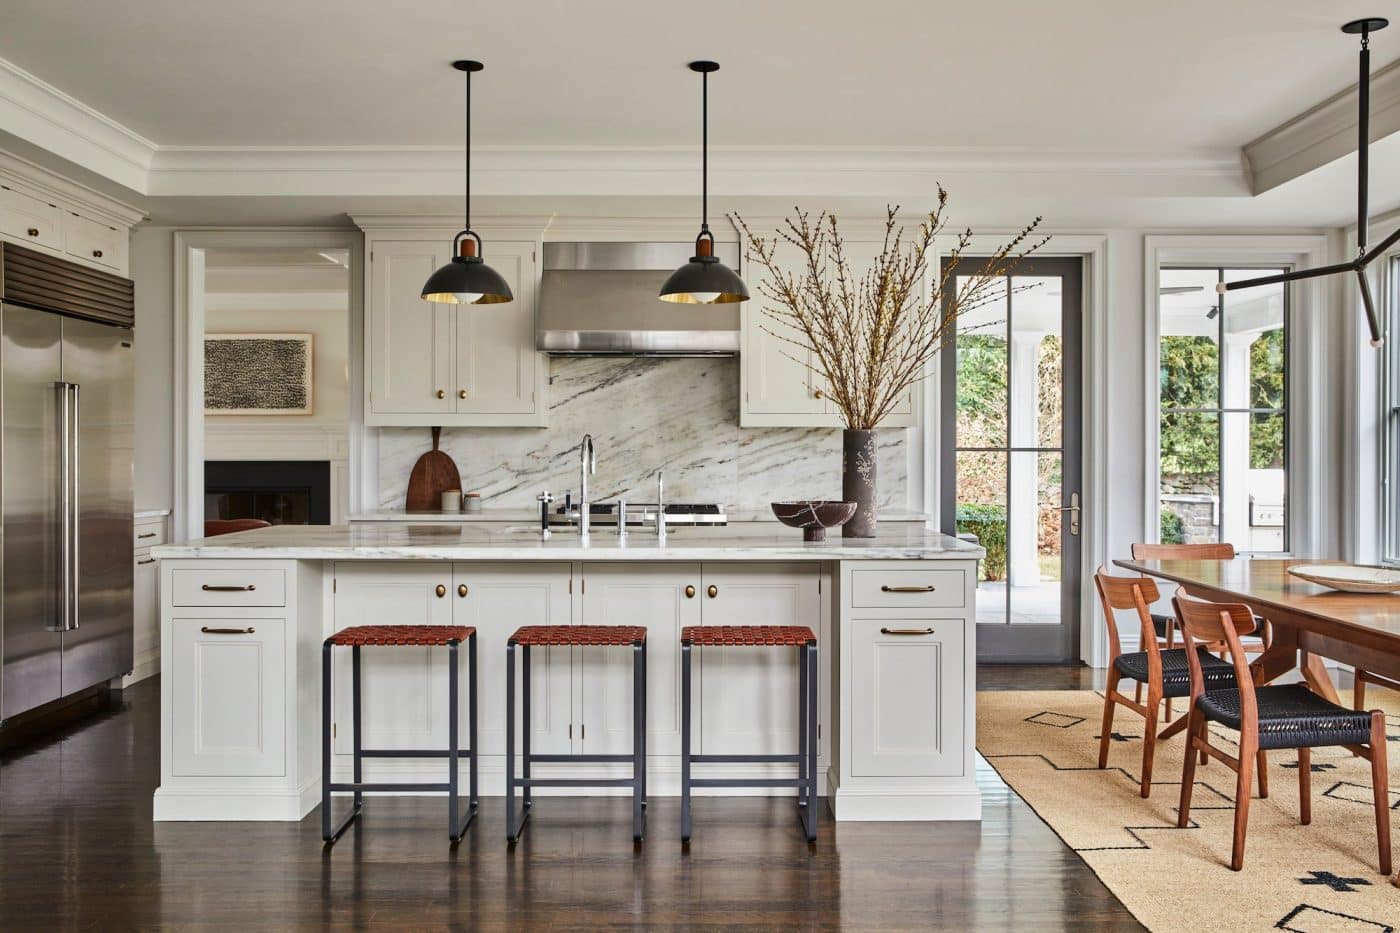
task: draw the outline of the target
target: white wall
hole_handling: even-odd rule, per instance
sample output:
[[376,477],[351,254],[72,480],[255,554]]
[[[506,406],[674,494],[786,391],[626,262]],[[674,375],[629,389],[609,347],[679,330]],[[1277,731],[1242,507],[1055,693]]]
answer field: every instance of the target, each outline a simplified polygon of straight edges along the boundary
[[173,230],[167,227],[141,226],[132,231],[130,246],[130,272],[135,284],[136,319],[135,336],[135,398],[136,404],[135,509],[172,509],[174,504],[173,477],[174,423],[174,329],[174,245]]

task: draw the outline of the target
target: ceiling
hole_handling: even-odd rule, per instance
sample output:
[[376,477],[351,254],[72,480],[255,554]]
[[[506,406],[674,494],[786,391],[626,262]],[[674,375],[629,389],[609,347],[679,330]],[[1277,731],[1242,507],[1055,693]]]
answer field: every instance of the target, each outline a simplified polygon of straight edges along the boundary
[[[599,213],[646,210],[672,215],[694,211],[700,94],[690,58],[717,58],[723,69],[710,79],[712,186],[719,209],[783,212],[794,202],[875,210],[891,199],[924,209],[940,181],[952,190],[958,222],[1018,224],[1037,212],[1062,230],[1066,225],[1341,225],[1354,211],[1355,159],[1335,149],[1345,127],[1332,120],[1333,148],[1269,191],[1252,184],[1244,148],[1356,82],[1356,41],[1337,29],[1344,20],[1386,12],[1382,0],[1178,0],[1156,4],[1074,0],[953,5],[911,0],[875,0],[856,9],[834,0],[710,0],[700,7],[674,0],[415,0],[410,4],[357,0],[240,0],[232,5],[158,0],[98,8],[82,0],[6,0],[0,67],[0,125],[42,150],[121,185],[159,221],[171,223],[341,223],[354,210],[460,210],[463,82],[451,59],[480,57],[488,68],[474,79],[474,184],[484,210]],[[1372,204],[1377,212],[1400,205],[1400,126],[1385,126],[1373,149]],[[23,108],[6,110],[6,84],[18,74],[63,114],[20,126]],[[1373,40],[1373,73],[1400,59],[1399,24]],[[1400,120],[1400,93],[1375,101]]]

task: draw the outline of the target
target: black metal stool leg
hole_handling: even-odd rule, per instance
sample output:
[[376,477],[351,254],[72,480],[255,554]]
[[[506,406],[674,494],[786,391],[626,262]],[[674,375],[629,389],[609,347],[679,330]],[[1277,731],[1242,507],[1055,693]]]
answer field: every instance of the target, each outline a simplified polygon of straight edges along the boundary
[[[352,684],[353,782],[358,785],[363,782],[363,742],[361,694],[361,645],[353,645],[352,650]],[[353,793],[354,809],[359,812],[363,804],[363,792],[357,788]]]
[[644,767],[641,750],[643,741],[642,733],[645,727],[643,715],[645,704],[644,697],[640,695],[644,686],[643,681],[642,666],[644,662],[643,650],[641,644],[633,644],[633,669],[632,673],[633,687],[633,743],[632,758],[633,834],[634,842],[641,842],[643,827],[642,793],[644,781],[642,774]]
[[813,643],[805,647],[807,675],[806,721],[803,725],[807,735],[806,746],[806,758],[807,796],[808,800],[806,827],[808,842],[816,841],[819,805],[818,800],[817,752],[818,688],[817,646]]
[[683,843],[690,841],[691,831],[691,675],[692,649],[691,645],[683,643],[681,649],[681,697],[682,709],[681,732],[681,839]]
[[[331,645],[328,641],[323,644],[322,671],[322,790],[321,819],[323,840],[327,846],[332,845],[359,815],[361,794],[357,792],[350,813],[337,825],[332,828],[331,799],[331,762],[332,696]],[[359,729],[355,728],[355,747],[357,754],[359,749]],[[355,763],[358,777],[359,757],[356,753]],[[358,691],[356,691],[355,707],[358,711]],[[359,686],[356,678],[355,687]],[[352,721],[352,729],[356,726]]]
[[516,645],[508,642],[506,652],[507,660],[506,683],[507,688],[506,709],[507,730],[506,735],[506,771],[505,792],[507,837],[508,843],[515,843],[518,839],[528,815],[528,810],[523,811],[517,821],[515,806],[515,790],[516,786],[515,769],[515,683]]
[[648,686],[648,675],[649,665],[645,641],[642,646],[641,678],[642,682],[640,697],[642,701],[641,756],[641,804],[643,808],[647,808],[648,802],[647,780],[648,774],[648,754],[647,750],[648,730],[647,720]]
[[468,685],[470,709],[469,730],[469,782],[470,806],[473,812],[477,811],[479,804],[478,720],[478,693],[477,636],[474,630],[468,640],[468,663],[470,680]]
[[523,806],[527,811],[532,807],[531,766],[532,761],[531,746],[532,725],[531,702],[531,646],[527,644],[521,648],[521,692],[522,714],[521,718],[522,776],[522,790]]
[[460,754],[459,729],[459,643],[451,640],[448,644],[449,658],[449,730],[448,761],[449,837],[454,844],[461,839],[476,813],[476,808],[469,806],[465,820],[458,822],[459,804],[459,770]]
[[[805,778],[807,738],[807,689],[808,671],[806,653],[806,646],[797,648],[797,657],[799,664],[798,730],[799,746],[798,754],[799,760],[798,776]],[[798,809],[807,807],[809,803],[804,783],[797,796]]]

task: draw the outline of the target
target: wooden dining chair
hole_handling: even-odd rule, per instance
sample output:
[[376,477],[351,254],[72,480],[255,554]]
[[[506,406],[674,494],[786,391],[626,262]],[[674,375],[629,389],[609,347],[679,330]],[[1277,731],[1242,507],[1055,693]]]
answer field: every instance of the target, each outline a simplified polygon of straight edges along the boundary
[[1373,673],[1357,667],[1354,672],[1353,705],[1354,710],[1364,710],[1366,688],[1367,684],[1384,687],[1391,690],[1400,691],[1400,682]]
[[[1133,560],[1232,560],[1238,555],[1231,543],[1194,543],[1166,544],[1134,543],[1131,547]],[[1152,615],[1155,630],[1159,638],[1164,640],[1168,648],[1173,646],[1175,615],[1158,613]],[[1271,631],[1266,621],[1257,617],[1259,638],[1243,642],[1245,653],[1258,654],[1267,649],[1270,643]],[[1225,655],[1224,645],[1218,645],[1210,649],[1223,659]]]
[[[1392,869],[1385,722],[1382,711],[1353,711],[1323,698],[1303,684],[1256,686],[1239,635],[1253,632],[1258,621],[1246,605],[1213,603],[1178,596],[1174,600],[1190,667],[1191,703],[1177,827],[1187,828],[1198,752],[1217,758],[1237,773],[1233,842],[1230,867],[1237,872],[1242,868],[1250,800],[1251,770],[1259,768],[1261,797],[1267,796],[1267,783],[1261,779],[1267,767],[1266,750],[1297,748],[1301,824],[1311,823],[1311,748],[1341,746],[1370,761],[1381,874],[1389,875]],[[1223,688],[1191,648],[1223,641],[1227,644],[1234,684]],[[1210,743],[1209,722],[1216,722],[1239,733],[1238,757],[1233,757]]]
[[[1144,740],[1140,781],[1140,796],[1149,797],[1156,740],[1167,738],[1184,729],[1188,720],[1183,716],[1158,734],[1157,725],[1161,705],[1172,698],[1190,696],[1190,676],[1185,650],[1163,648],[1153,636],[1153,628],[1148,606],[1160,597],[1159,589],[1151,578],[1140,576],[1112,576],[1101,566],[1095,574],[1095,583],[1101,600],[1108,629],[1109,661],[1099,752],[1098,768],[1107,768],[1115,706],[1120,705],[1144,717]],[[1134,611],[1140,627],[1143,651],[1122,653],[1116,618],[1117,611]],[[1202,651],[1199,662],[1208,677],[1222,685],[1233,683],[1233,669],[1229,664]],[[1119,681],[1125,677],[1146,688],[1146,701],[1129,698],[1118,690]]]

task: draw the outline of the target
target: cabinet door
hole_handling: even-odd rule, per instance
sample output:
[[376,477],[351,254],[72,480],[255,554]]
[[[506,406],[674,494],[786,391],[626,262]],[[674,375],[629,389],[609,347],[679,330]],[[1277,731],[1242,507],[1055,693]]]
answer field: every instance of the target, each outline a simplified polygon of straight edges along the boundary
[[[583,564],[582,620],[584,624],[643,626],[647,628],[648,694],[648,756],[680,754],[680,696],[679,641],[682,627],[701,624],[701,565],[669,562],[653,564]],[[630,754],[632,747],[632,647],[586,648],[580,651],[580,708],[578,733],[582,738],[581,749],[592,754]]]
[[366,310],[370,365],[370,413],[450,413],[455,411],[456,396],[453,365],[453,325],[458,306],[425,302],[421,297],[422,286],[433,271],[450,260],[449,243],[441,240],[423,241],[375,241],[370,244],[368,306]]
[[456,372],[452,392],[456,412],[468,414],[516,414],[536,412],[537,367],[544,365],[535,349],[536,246],[531,242],[486,242],[485,259],[509,284],[515,298],[512,302],[478,305],[452,306],[455,314]]
[[960,620],[883,620],[853,620],[850,631],[851,657],[849,672],[851,767],[855,777],[956,776],[963,772],[964,695],[964,622]]
[[[453,565],[453,624],[476,626],[478,647],[478,738],[480,754],[505,756],[506,639],[521,625],[571,625],[570,565],[566,563],[522,564],[488,564],[467,563]],[[570,748],[571,700],[571,655],[568,647],[538,647],[531,649],[532,753],[567,753]],[[464,680],[460,713],[465,723],[469,708]]]
[[137,665],[159,651],[158,561],[150,555],[148,549],[135,552],[133,572],[133,654]]
[[[758,292],[758,279],[768,273],[749,262],[746,254],[744,268],[751,281],[752,299],[741,306],[743,389],[740,424],[758,426],[813,426],[836,422],[829,418],[820,380],[806,364],[815,364],[815,356],[793,342],[805,339],[797,330],[769,315],[762,308],[775,304]],[[789,244],[779,244],[777,259],[800,273],[800,255]]]
[[[447,748],[447,648],[438,647],[375,647],[361,650],[362,746],[369,748]],[[360,625],[452,625],[453,600],[449,598],[453,567],[447,563],[372,563],[335,565],[334,629]],[[351,648],[335,648],[333,674],[337,753],[351,753]],[[462,744],[467,743],[465,722],[461,730]],[[466,669],[465,651],[461,652],[462,671]]]
[[172,766],[175,776],[284,776],[286,763],[284,725],[287,715],[285,619],[281,618],[240,618],[176,618],[172,620],[173,657],[166,666],[166,676],[174,677],[172,721]]
[[[714,647],[696,649],[702,698],[702,748],[706,754],[780,754],[798,751],[799,656],[797,648]],[[820,628],[819,568],[814,565],[752,565],[705,564],[704,573],[703,625],[807,625],[816,634]]]

